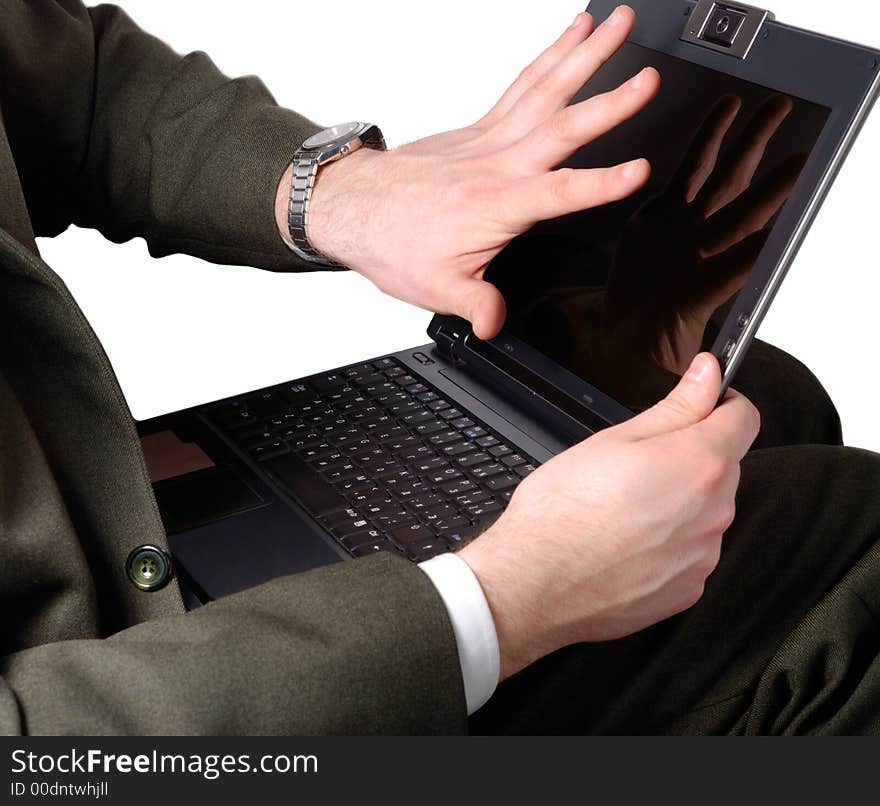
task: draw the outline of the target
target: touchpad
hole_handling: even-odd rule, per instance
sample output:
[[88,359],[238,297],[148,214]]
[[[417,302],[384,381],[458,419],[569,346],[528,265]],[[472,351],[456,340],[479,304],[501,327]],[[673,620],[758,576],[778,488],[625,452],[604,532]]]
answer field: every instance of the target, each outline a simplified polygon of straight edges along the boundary
[[244,480],[235,467],[227,465],[211,467],[154,483],[154,491],[168,535],[178,533],[265,505],[267,500]]

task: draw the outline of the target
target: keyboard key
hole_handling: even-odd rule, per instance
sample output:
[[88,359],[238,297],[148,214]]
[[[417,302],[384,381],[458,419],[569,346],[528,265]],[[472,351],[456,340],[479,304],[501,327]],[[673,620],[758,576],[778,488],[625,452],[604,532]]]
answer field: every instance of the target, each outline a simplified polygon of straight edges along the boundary
[[360,388],[362,392],[372,397],[377,397],[381,395],[397,392],[398,388],[392,381],[385,381],[385,382],[368,385]]
[[289,452],[291,448],[282,440],[277,440],[272,442],[266,443],[255,447],[250,450],[250,455],[259,462],[263,462],[271,458],[276,457]]
[[445,429],[448,426],[442,421],[432,419],[419,424],[413,429],[414,434],[425,437],[439,432]]
[[370,374],[365,374],[359,377],[353,378],[351,381],[352,384],[358,387],[384,383],[387,379],[386,375],[378,372],[375,372]]
[[470,439],[476,439],[484,436],[488,433],[483,428],[474,426],[476,427],[471,427],[465,428],[463,433]]
[[457,514],[431,524],[434,529],[445,536],[447,533],[457,531],[467,527],[470,523],[470,519],[462,514]]
[[300,450],[300,454],[303,459],[307,461],[323,458],[337,453],[337,447],[326,442],[322,442],[312,447],[305,447]]
[[347,378],[356,377],[371,374],[376,370],[370,363],[364,363],[349,368],[341,372],[340,374]]
[[429,409],[435,412],[439,412],[446,409],[450,408],[450,404],[446,401],[441,399],[428,404]]
[[422,440],[414,436],[408,435],[397,439],[384,442],[383,445],[387,450],[395,454],[402,454],[409,450],[413,450],[423,446]]
[[360,557],[372,555],[383,551],[392,552],[397,552],[397,549],[387,540],[383,539],[378,541],[357,546],[350,551],[354,557]]
[[[361,469],[360,474],[352,478],[335,483],[335,487],[339,493],[345,496],[351,495],[369,488],[374,483],[373,480],[367,477]],[[347,507],[347,502],[342,506]]]
[[282,412],[287,409],[287,404],[275,391],[266,391],[246,399],[247,408],[255,415],[266,419]]
[[388,497],[385,492],[380,495],[372,498],[357,506],[357,512],[367,518],[373,518],[380,515],[393,515],[402,511],[402,506],[399,502],[392,498]]
[[388,533],[391,538],[396,542],[402,545],[436,538],[434,532],[422,523],[414,523],[412,524],[391,529]]
[[445,458],[439,457],[432,453],[424,458],[414,461],[410,466],[413,471],[417,474],[427,473],[438,469],[448,467],[449,463]]
[[344,440],[341,445],[339,440],[335,440],[336,446],[340,452],[348,456],[352,456],[360,452],[376,447],[376,443],[369,437],[363,435],[351,440]]
[[399,386],[404,388],[409,387],[415,385],[419,383],[418,379],[412,376],[407,374],[399,377],[394,380]]
[[411,510],[417,514],[424,510],[426,510],[446,502],[444,498],[434,492],[418,494],[407,499],[406,506]]
[[375,524],[384,530],[393,529],[398,527],[416,523],[416,518],[410,513],[402,509],[392,514],[375,516]]
[[473,481],[466,479],[459,479],[440,486],[441,490],[449,495],[453,496],[472,491],[476,489],[476,485]]
[[428,387],[421,383],[419,383],[405,387],[407,392],[412,395],[420,395],[426,393],[430,391]]
[[532,464],[525,464],[527,465],[522,465],[515,468],[516,474],[521,478],[525,478],[537,469]]
[[503,458],[502,462],[505,466],[509,468],[513,468],[518,465],[525,464],[526,460],[522,456],[518,454],[512,454]]
[[455,430],[447,431],[429,437],[428,442],[433,445],[438,446],[444,445],[450,443],[456,442],[462,439],[461,434]]
[[[335,530],[339,530],[344,534],[348,534],[355,530],[364,528],[363,518],[356,509],[352,508],[338,510],[328,513],[321,517],[321,521],[335,534]],[[351,529],[353,524],[356,529]]]
[[351,550],[363,545],[375,544],[385,540],[379,531],[372,529],[367,530],[365,529],[348,535],[339,539],[340,544],[346,549]]
[[335,373],[325,375],[317,376],[310,379],[310,384],[314,390],[322,394],[347,386],[347,380],[343,375]]
[[304,430],[299,432],[293,437],[285,440],[293,451],[301,451],[313,448],[325,442],[321,435],[312,430]]
[[464,416],[460,410],[456,408],[450,408],[442,411],[439,416],[446,420],[453,420],[458,419]]
[[425,422],[436,422],[436,417],[432,412],[422,409],[417,411],[405,414],[399,418],[402,423],[407,426],[412,427]]
[[407,469],[405,465],[392,459],[372,465],[369,472],[377,478],[381,478],[382,476],[389,475],[403,471]]
[[521,479],[517,476],[513,475],[498,475],[484,481],[486,488],[494,492],[499,492],[510,489],[518,485]]
[[409,398],[408,400],[389,406],[389,410],[394,414],[399,416],[415,412],[419,412],[423,411],[422,405],[418,402]]
[[331,483],[344,482],[352,479],[363,473],[359,468],[352,464],[344,464],[328,470],[322,473],[327,482]]
[[356,507],[374,498],[384,495],[384,489],[374,485],[369,487],[358,490],[351,493],[347,496],[352,505]]
[[475,492],[462,494],[454,497],[454,499],[459,506],[467,506],[482,502],[489,500],[492,500],[492,494],[485,491],[477,491]]
[[[497,446],[490,448],[488,452],[492,456],[496,458],[500,458],[508,455],[512,453],[512,449],[505,445],[497,445]],[[480,444],[480,440],[478,440],[476,444]]]
[[393,418],[389,415],[375,415],[367,418],[360,419],[357,423],[357,427],[370,434],[379,433],[383,433],[387,428],[396,424]]
[[392,443],[400,439],[408,436],[406,429],[398,424],[378,429],[372,434],[373,438],[382,444]]
[[441,522],[455,518],[460,517],[461,513],[456,508],[449,504],[442,504],[422,511],[419,514],[420,519],[425,523],[432,526],[438,522]]
[[494,437],[490,435],[481,437],[475,440],[478,446],[485,449],[500,445],[499,444],[499,441]]
[[456,461],[457,465],[462,468],[470,468],[481,464],[490,461],[490,457],[487,453],[481,452],[473,452],[460,457]]
[[384,370],[393,369],[397,367],[397,363],[393,360],[389,358],[385,358],[376,361],[371,364],[375,369],[380,371]]
[[390,489],[393,489],[396,485],[410,481],[416,480],[418,477],[409,470],[403,470],[401,471],[394,471],[380,475],[378,479]]
[[449,547],[447,543],[440,538],[433,538],[408,545],[406,554],[409,559],[415,562],[423,562],[433,557],[443,553],[449,552]]
[[479,480],[486,479],[499,474],[508,472],[506,468],[500,463],[493,462],[476,467],[471,470],[472,475]]
[[459,456],[474,451],[475,447],[474,443],[466,441],[452,444],[442,448],[442,453],[450,458]]
[[488,501],[486,502],[465,507],[465,511],[475,520],[479,520],[483,518],[483,516],[502,511],[504,508],[501,504],[493,501]]
[[458,468],[449,467],[448,469],[435,471],[426,475],[425,479],[432,484],[441,484],[445,482],[460,478],[464,475]]
[[406,374],[406,372],[403,368],[399,367],[393,367],[383,371],[384,376],[389,379],[396,378]]
[[461,429],[473,427],[475,424],[470,418],[466,417],[462,417],[451,421],[449,424],[458,429]]
[[318,398],[317,393],[304,383],[295,383],[287,386],[280,391],[281,396],[289,403],[294,405],[301,406]]
[[394,495],[404,500],[421,493],[430,491],[430,486],[422,481],[409,481],[396,484],[391,490]]
[[427,403],[437,401],[438,397],[436,393],[429,391],[416,394],[415,397],[419,402],[423,403]]
[[416,445],[396,453],[400,460],[406,463],[412,463],[435,455],[434,451],[431,447],[423,445]]
[[347,463],[347,459],[342,454],[336,453],[331,455],[310,461],[310,465],[316,470],[323,473],[342,466]]
[[223,428],[233,430],[247,426],[252,426],[258,423],[259,419],[254,413],[247,409],[238,407],[225,410],[220,410],[215,416],[215,421]]

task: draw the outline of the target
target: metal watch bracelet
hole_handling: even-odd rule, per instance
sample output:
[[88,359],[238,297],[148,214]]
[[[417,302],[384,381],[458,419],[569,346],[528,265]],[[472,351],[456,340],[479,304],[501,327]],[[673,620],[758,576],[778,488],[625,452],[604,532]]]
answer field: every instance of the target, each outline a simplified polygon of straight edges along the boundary
[[[341,264],[325,256],[313,247],[308,236],[309,208],[319,169],[323,164],[343,158],[362,148],[385,150],[385,142],[380,129],[374,125],[352,123],[333,128],[308,139],[294,155],[292,162],[292,175],[288,209],[288,247],[306,261],[333,268],[344,268]],[[335,143],[331,141],[310,146],[310,141],[318,140],[322,136],[345,126],[358,127],[345,134],[351,134],[350,139],[339,138]]]

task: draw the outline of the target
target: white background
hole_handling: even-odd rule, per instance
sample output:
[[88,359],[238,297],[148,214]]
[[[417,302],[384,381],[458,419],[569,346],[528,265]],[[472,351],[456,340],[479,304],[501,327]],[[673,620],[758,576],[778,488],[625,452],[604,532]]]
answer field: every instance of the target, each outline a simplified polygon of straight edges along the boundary
[[[355,118],[380,123],[392,145],[472,122],[483,114],[529,60],[565,28],[582,5],[575,0],[449,0],[439,3],[349,0],[225,3],[208,0],[118,0],[137,21],[180,51],[206,50],[227,74],[259,74],[282,103],[325,125]],[[93,232],[72,229],[59,238],[39,243],[45,259],[65,278],[107,348],[135,417],[140,419],[422,343],[430,315],[383,296],[354,274],[275,275],[246,268],[215,267],[184,255],[153,261],[140,240],[116,247]],[[879,179],[880,113],[877,109],[867,125],[808,238],[760,336],[807,362],[825,384],[841,410],[848,444],[880,450],[880,419],[875,407],[880,284],[876,193]],[[880,4],[866,0],[768,0],[780,21],[880,47]]]

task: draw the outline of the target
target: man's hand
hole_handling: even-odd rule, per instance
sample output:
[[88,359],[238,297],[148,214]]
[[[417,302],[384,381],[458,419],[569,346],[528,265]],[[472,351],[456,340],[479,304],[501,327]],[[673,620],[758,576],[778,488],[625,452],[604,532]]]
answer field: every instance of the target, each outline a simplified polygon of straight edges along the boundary
[[[314,248],[363,275],[388,294],[436,312],[459,315],[471,322],[478,338],[490,339],[499,333],[505,318],[504,301],[497,289],[482,279],[488,264],[512,239],[536,223],[625,198],[645,184],[651,171],[646,159],[597,170],[553,170],[579,149],[636,114],[658,93],[660,79],[654,68],[648,68],[616,90],[569,107],[569,101],[626,40],[634,25],[634,12],[624,5],[596,30],[589,14],[579,14],[572,26],[522,74],[490,112],[474,126],[422,140],[385,153],[362,149],[344,160],[322,167],[312,195],[308,234]],[[279,227],[283,233],[289,173],[279,183]]]
[[715,410],[721,386],[720,368],[712,355],[700,354],[678,387],[666,400],[626,424],[600,433],[550,461],[521,483],[504,514],[487,532],[460,552],[482,584],[495,620],[501,652],[502,680],[554,650],[575,643],[605,641],[627,636],[690,608],[701,598],[705,583],[719,561],[723,535],[734,519],[741,460],[760,431],[759,413],[744,397],[733,393]]

